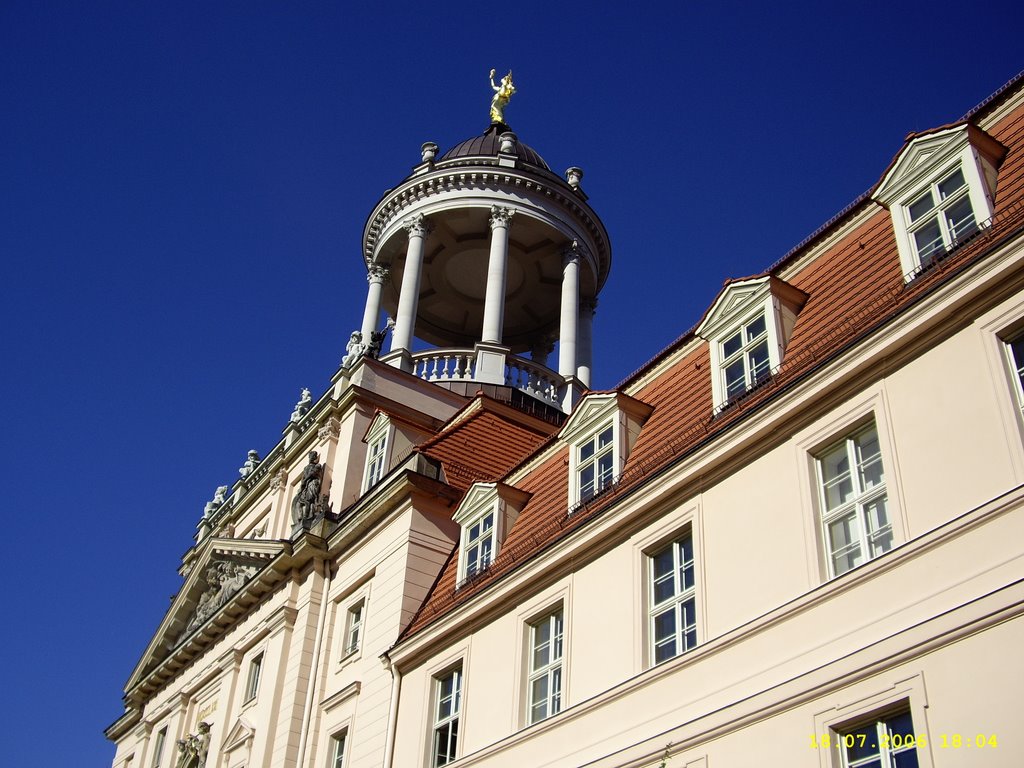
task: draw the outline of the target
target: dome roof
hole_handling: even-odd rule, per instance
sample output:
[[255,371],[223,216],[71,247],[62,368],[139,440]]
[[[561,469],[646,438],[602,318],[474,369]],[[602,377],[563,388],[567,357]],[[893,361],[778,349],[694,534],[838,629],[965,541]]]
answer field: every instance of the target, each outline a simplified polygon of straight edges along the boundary
[[[510,130],[507,125],[492,123],[486,132],[482,135],[468,139],[456,145],[449,150],[440,158],[440,162],[466,157],[497,156],[500,145],[499,135]],[[539,154],[531,147],[521,141],[517,141],[514,154],[522,161],[549,171],[550,168]]]

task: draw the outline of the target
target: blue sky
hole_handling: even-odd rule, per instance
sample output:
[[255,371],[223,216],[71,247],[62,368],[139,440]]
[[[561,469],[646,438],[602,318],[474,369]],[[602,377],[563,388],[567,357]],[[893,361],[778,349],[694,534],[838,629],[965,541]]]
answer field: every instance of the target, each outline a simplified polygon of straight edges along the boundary
[[613,266],[595,321],[595,387],[611,387],[696,322],[725,279],[762,271],[876,181],[909,132],[954,121],[1024,68],[1016,35],[1024,16],[1019,3],[602,3],[220,3],[58,2],[0,2],[0,403],[7,432],[0,454],[9,481],[3,495],[8,583],[0,657],[6,765],[19,766],[109,765],[113,752],[101,730],[119,715],[121,689],[180,582],[175,570],[214,487],[233,482],[249,448],[265,453],[276,443],[302,386],[322,394],[361,318],[366,286],[360,252],[362,224],[383,191],[404,177],[429,139],[446,148],[487,128],[488,70],[514,68],[518,91],[506,115],[514,130],[557,170],[581,165],[584,188],[613,238]]

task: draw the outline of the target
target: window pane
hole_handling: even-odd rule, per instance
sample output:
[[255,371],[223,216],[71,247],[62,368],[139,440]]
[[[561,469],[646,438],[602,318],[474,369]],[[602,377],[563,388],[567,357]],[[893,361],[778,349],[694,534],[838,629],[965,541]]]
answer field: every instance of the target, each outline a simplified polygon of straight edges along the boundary
[[737,353],[742,347],[742,338],[740,333],[737,333],[722,343],[722,352],[723,358],[727,358]]
[[696,619],[695,602],[692,598],[680,604],[681,622],[680,622],[683,629],[683,650],[687,650],[696,646]]
[[893,762],[894,768],[919,768],[916,748],[912,748],[895,755]]
[[867,758],[876,757],[880,754],[877,723],[873,722],[860,728],[841,734],[839,738],[849,737],[845,739],[847,758],[850,762]]
[[849,457],[845,442],[824,456],[820,461],[821,469],[824,482],[823,490],[826,510],[832,510],[848,502],[853,497],[853,485],[850,473]]
[[597,444],[599,449],[600,448],[611,444],[613,435],[613,427],[610,426],[603,431],[602,431],[598,437]]
[[834,571],[836,575],[843,573],[859,564],[862,560],[859,539],[859,531],[856,512],[851,513],[829,524],[828,532]]
[[912,222],[918,221],[923,216],[929,212],[934,206],[933,197],[931,191],[928,191],[910,205],[909,210],[910,217]]
[[581,462],[588,459],[594,455],[595,450],[594,441],[590,441],[582,446],[580,446],[579,452],[579,458]]
[[1018,378],[1024,386],[1024,335],[1010,343],[1010,348],[1013,359],[1014,367]]
[[593,464],[589,464],[579,471],[580,484],[580,498],[586,499],[593,495],[595,487],[595,480],[594,478],[595,468]]
[[745,371],[745,366],[742,358],[728,366],[724,369],[726,394],[727,398],[733,397],[746,391]]
[[533,642],[532,670],[536,670],[548,664],[550,660],[549,656],[550,648],[550,625],[548,621],[545,621],[533,628],[533,633],[534,637]]
[[965,186],[965,180],[961,170],[957,169],[954,173],[938,184],[940,199],[945,200],[957,191]]
[[694,587],[695,583],[694,578],[694,568],[692,542],[692,538],[688,538],[676,544],[679,561],[679,581],[682,591],[688,590]]
[[598,490],[602,489],[610,485],[613,479],[613,465],[614,461],[612,452],[608,452],[599,458],[597,462],[598,466],[598,477],[596,485]]
[[920,229],[914,233],[915,243],[916,249],[923,266],[931,261],[931,257],[936,253],[944,250],[942,236],[937,219],[933,219],[928,222]]
[[552,671],[551,678],[551,714],[557,714],[561,708],[561,668],[560,666]]
[[952,205],[946,212],[946,221],[953,239],[959,241],[967,238],[977,230],[975,219],[969,198],[965,196]]
[[656,616],[654,622],[654,637],[656,642],[662,642],[669,639],[674,640],[676,629],[676,618],[674,610],[670,609]]
[[751,371],[751,386],[755,385],[768,377],[770,373],[770,366],[768,346],[767,341],[759,344],[750,351],[749,356],[749,360]]
[[766,332],[766,324],[764,316],[762,314],[746,326],[746,332],[747,342],[752,341]]
[[674,564],[672,548],[666,548],[652,558],[653,580],[653,601],[655,605],[659,604],[673,597],[675,593],[675,584],[673,576]]
[[532,681],[531,688],[532,713],[531,714],[533,721],[547,717],[548,678],[546,674]]
[[890,550],[893,542],[892,528],[887,518],[886,505],[886,496],[868,502],[865,506],[864,512],[867,523],[867,527],[869,534],[870,556],[874,557]]
[[884,476],[877,430],[873,429],[856,437],[854,441],[858,464],[859,478],[862,490],[870,489],[884,482]]

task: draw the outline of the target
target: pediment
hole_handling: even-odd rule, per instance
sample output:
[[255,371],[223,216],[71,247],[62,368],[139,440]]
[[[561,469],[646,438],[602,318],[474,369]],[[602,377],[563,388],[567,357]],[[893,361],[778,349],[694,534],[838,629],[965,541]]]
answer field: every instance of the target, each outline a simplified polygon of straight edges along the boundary
[[963,162],[969,158],[969,149],[974,149],[983,161],[996,168],[1007,150],[1002,145],[976,126],[964,123],[952,127],[941,129],[911,138],[893,161],[871,197],[886,207],[922,187],[956,162]]
[[807,294],[773,275],[765,275],[760,277],[740,279],[729,282],[722,289],[698,326],[695,333],[698,337],[711,341],[727,330],[731,330],[745,319],[745,315],[756,307],[763,306],[767,309],[767,302],[770,297],[775,297],[795,315],[800,310],[808,298]]
[[245,717],[239,717],[225,737],[222,752],[231,752],[241,747],[250,746],[255,734],[255,728]]
[[642,424],[654,409],[645,403],[620,392],[594,392],[586,395],[574,408],[570,417],[563,427],[560,437],[565,441],[572,443],[582,435],[592,434],[600,424],[604,423],[617,411],[621,411]]
[[513,506],[516,510],[521,509],[529,498],[531,494],[504,483],[498,482],[476,482],[471,487],[453,514],[452,519],[461,525],[474,518],[489,506],[493,506],[499,499]]
[[194,559],[182,585],[126,685],[126,689],[130,689],[171,654],[176,647],[221,613],[240,594],[246,591],[256,575],[285,549],[285,542],[222,538],[212,538],[204,542]]

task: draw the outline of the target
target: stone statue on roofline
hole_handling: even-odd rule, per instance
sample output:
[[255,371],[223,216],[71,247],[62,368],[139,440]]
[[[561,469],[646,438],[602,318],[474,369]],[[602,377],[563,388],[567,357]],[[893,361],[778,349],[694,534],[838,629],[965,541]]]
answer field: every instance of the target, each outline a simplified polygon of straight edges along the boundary
[[496,69],[490,69],[490,83],[495,94],[492,99],[490,106],[490,119],[492,123],[502,124],[507,126],[504,115],[504,111],[508,104],[512,96],[516,91],[512,81],[512,72],[510,69],[508,74],[501,78],[500,84],[496,85],[494,79]]
[[302,418],[310,409],[312,403],[311,392],[307,387],[301,390],[300,398],[296,405],[290,417],[290,423],[298,423]]
[[248,478],[256,469],[261,460],[256,450],[249,450],[245,461],[243,465],[239,470],[239,473],[242,479]]

